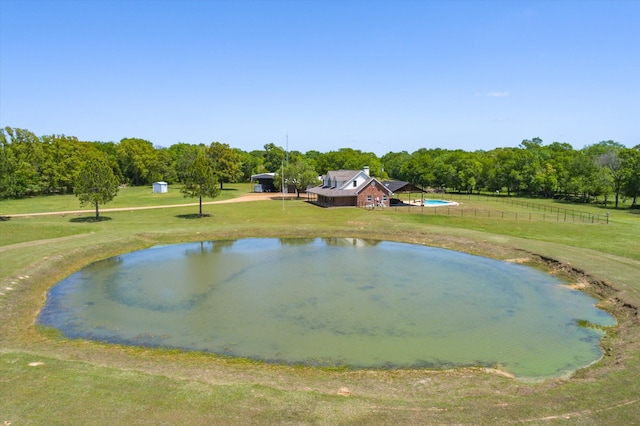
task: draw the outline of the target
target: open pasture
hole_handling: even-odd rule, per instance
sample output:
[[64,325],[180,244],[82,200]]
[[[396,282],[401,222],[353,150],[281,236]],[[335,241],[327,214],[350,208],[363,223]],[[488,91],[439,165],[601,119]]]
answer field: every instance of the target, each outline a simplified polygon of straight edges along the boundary
[[[0,390],[0,422],[19,424],[191,423],[196,424],[430,424],[637,424],[640,408],[640,335],[638,311],[640,304],[640,217],[627,210],[611,210],[610,224],[531,220],[508,220],[486,217],[422,214],[406,209],[366,210],[351,208],[325,209],[306,203],[305,198],[205,205],[205,218],[193,219],[198,207],[188,206],[140,210],[131,207],[153,205],[158,200],[134,192],[141,188],[126,188],[105,209],[103,221],[90,221],[91,212],[8,218],[0,221]],[[271,365],[207,354],[137,348],[63,339],[53,330],[40,329],[33,324],[49,287],[90,262],[156,244],[247,237],[327,237],[331,236],[358,237],[425,244],[537,265],[562,276],[602,299],[602,306],[617,316],[619,323],[602,342],[606,354],[601,361],[566,378],[534,382],[515,380],[488,369],[428,370],[357,370]],[[0,202],[0,215],[79,210],[74,196],[52,197]],[[527,208],[480,198],[461,201],[463,207],[495,211]],[[221,198],[247,193],[248,185],[230,185]],[[163,205],[197,201],[180,197],[162,198]],[[566,207],[603,213],[599,207],[560,205]],[[118,206],[126,211],[105,211]]]

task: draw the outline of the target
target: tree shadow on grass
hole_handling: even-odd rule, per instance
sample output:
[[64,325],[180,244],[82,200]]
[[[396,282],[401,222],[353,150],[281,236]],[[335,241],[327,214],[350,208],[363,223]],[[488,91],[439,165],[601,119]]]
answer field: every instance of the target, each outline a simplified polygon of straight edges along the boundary
[[9,221],[11,218],[8,216],[0,216],[0,221]]
[[92,223],[99,222],[108,221],[112,220],[112,218],[107,216],[101,216],[97,218],[94,216],[90,216],[92,217],[83,217],[73,218],[69,220],[72,223]]
[[192,214],[188,214],[176,215],[177,218],[184,219],[198,219],[207,217],[211,217],[211,215],[209,214],[204,214],[200,215],[196,213]]

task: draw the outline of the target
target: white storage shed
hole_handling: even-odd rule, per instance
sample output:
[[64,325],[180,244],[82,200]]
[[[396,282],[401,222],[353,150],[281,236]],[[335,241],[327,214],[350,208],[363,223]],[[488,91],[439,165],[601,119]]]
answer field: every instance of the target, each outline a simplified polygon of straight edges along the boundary
[[168,191],[168,184],[165,182],[154,182],[153,185],[153,193],[167,193]]

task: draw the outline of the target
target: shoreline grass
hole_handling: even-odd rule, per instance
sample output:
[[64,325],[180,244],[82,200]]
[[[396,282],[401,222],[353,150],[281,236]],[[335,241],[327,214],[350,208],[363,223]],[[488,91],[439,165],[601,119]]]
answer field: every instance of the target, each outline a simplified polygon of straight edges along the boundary
[[[0,395],[0,423],[27,424],[181,423],[236,424],[291,423],[300,424],[443,424],[550,423],[633,424],[640,409],[640,349],[638,307],[640,303],[640,267],[639,226],[634,217],[623,220],[614,217],[609,225],[523,222],[427,215],[389,210],[321,209],[300,200],[208,205],[204,211],[211,216],[192,220],[183,218],[195,210],[191,207],[108,213],[111,220],[96,223],[71,221],[76,215],[15,218],[0,223]],[[319,237],[342,236],[400,241],[438,246],[501,259],[524,259],[559,274],[586,274],[591,283],[584,291],[599,295],[602,304],[616,315],[620,323],[603,339],[604,359],[570,377],[534,382],[515,380],[485,369],[473,368],[444,371],[420,370],[332,370],[251,363],[206,354],[120,346],[60,338],[55,333],[41,332],[34,323],[49,286],[92,261],[156,244],[232,238],[275,237]]]

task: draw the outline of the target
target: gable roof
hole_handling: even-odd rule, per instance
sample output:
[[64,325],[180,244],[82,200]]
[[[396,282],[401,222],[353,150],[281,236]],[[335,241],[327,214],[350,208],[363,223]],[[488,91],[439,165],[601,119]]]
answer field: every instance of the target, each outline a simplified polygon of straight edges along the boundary
[[355,178],[361,173],[365,173],[361,170],[345,170],[341,169],[336,171],[328,171],[326,176],[331,179],[339,182],[350,181]]
[[[374,182],[385,192],[389,195],[393,192],[379,182],[376,178],[369,177],[361,184],[357,187],[350,186],[351,182],[363,171],[345,170],[340,170],[327,172],[327,177],[336,177],[336,182],[345,182],[341,186],[331,187],[321,185],[307,189],[307,192],[328,197],[349,197],[356,196],[372,182]],[[337,179],[339,177],[342,179]]]

